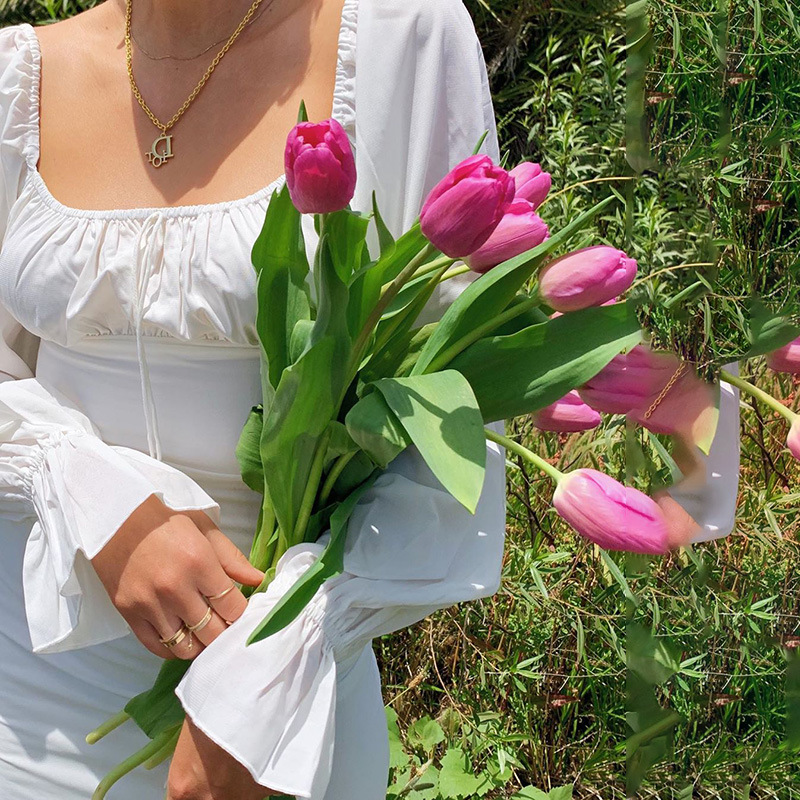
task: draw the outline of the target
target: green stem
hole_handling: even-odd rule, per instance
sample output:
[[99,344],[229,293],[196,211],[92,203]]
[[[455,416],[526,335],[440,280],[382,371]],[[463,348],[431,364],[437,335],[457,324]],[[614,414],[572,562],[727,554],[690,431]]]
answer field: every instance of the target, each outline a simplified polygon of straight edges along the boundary
[[332,430],[329,425],[318,441],[317,447],[310,471],[298,516],[290,545],[299,543],[303,541],[321,479],[329,442],[331,437]]
[[484,432],[486,438],[499,444],[508,450],[517,454],[529,461],[544,472],[557,484],[565,477],[565,474],[539,456],[515,441],[488,428],[484,428]]
[[446,269],[455,263],[456,259],[451,258],[447,256],[442,256],[424,265],[416,272],[413,277],[418,278],[430,273],[438,271],[443,267]]
[[436,249],[429,241],[409,262],[405,268],[401,271],[383,292],[355,341],[348,370],[348,375],[355,375],[363,358],[370,337],[377,326],[386,309],[406,282],[411,278],[419,267]]
[[[380,338],[376,340],[372,350],[373,354],[379,353],[392,337],[401,323],[405,320],[405,315],[399,312],[391,321],[385,324]],[[443,280],[443,276],[447,269],[447,265],[442,265],[431,278],[428,283],[429,287],[431,283],[436,284]]]
[[359,451],[352,451],[352,452],[341,455],[336,461],[326,479],[320,494],[320,506],[324,507],[333,489],[334,484],[344,469],[347,465],[357,453]]
[[92,745],[96,743],[130,719],[130,715],[123,710],[113,716],[86,736],[86,743]]
[[174,754],[181,732],[182,726],[176,728],[174,734],[166,743],[161,750],[146,761],[142,765],[146,770],[150,770],[154,769]]
[[174,726],[156,736],[151,742],[115,767],[102,779],[92,796],[92,800],[104,800],[111,787],[123,777],[134,769],[143,764],[162,750],[165,745],[174,735]]
[[680,722],[682,718],[678,712],[673,712],[663,719],[648,728],[633,735],[626,742],[628,753],[634,753],[640,748],[655,738],[664,734]]
[[471,269],[465,264],[459,267],[455,267],[449,271],[443,276],[442,281],[445,281],[462,274],[468,273]]
[[541,302],[538,296],[532,296],[527,300],[517,304],[472,330],[441,353],[431,362],[425,370],[426,374],[442,370],[458,355],[471,345],[493,330],[533,308],[539,306]]
[[722,369],[720,373],[721,378],[732,385],[736,386],[742,391],[760,400],[782,416],[791,424],[797,416],[797,414],[782,404],[775,398],[751,383],[731,373],[726,370]]

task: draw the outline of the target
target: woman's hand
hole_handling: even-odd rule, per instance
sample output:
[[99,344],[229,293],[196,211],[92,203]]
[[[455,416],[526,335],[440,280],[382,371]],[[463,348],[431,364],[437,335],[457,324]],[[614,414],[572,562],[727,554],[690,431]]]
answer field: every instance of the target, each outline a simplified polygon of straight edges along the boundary
[[168,781],[167,800],[262,800],[266,797],[278,794],[256,783],[247,769],[205,735],[186,718],[171,764]]
[[[216,600],[206,600],[233,586],[233,581],[256,587],[264,577],[202,511],[174,512],[155,495],[151,496],[134,511],[106,545],[92,560],[92,564],[112,601],[140,641],[153,653],[163,658],[192,659],[242,614],[246,606],[246,600],[237,586]],[[207,623],[169,649],[160,641],[175,635],[184,625],[196,625],[204,619],[210,606],[213,612]]]

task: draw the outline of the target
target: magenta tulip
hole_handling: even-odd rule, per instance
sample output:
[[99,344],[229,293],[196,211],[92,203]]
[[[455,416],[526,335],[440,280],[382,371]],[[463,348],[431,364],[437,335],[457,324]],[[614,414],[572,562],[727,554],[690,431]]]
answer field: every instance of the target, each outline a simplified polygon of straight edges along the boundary
[[578,310],[593,306],[598,306],[624,292],[632,283],[637,271],[637,263],[623,252],[610,246],[598,245],[570,253],[547,264],[539,273],[539,291],[542,298],[555,310],[564,312]]
[[787,446],[794,458],[800,460],[800,416],[795,416],[795,417],[791,425],[787,440]]
[[587,430],[597,427],[601,421],[601,417],[599,413],[583,402],[577,392],[573,390],[563,397],[550,405],[533,413],[532,417],[533,425],[541,430],[560,432],[575,432]]
[[477,250],[465,258],[465,261],[472,270],[478,273],[484,273],[501,263],[539,245],[549,237],[548,227],[540,217],[535,213],[533,205],[527,200],[516,198],[509,206],[498,225],[485,243]]
[[550,191],[552,182],[550,174],[543,171],[539,163],[523,162],[509,172],[515,180],[516,192],[515,197],[527,200],[532,204],[535,210],[540,206]]
[[292,202],[301,213],[333,213],[347,207],[355,192],[356,180],[355,160],[347,134],[339,122],[333,119],[317,123],[302,122],[295,126],[288,136],[285,151],[285,165],[286,179]]
[[670,550],[670,533],[666,518],[656,502],[652,498],[633,488],[627,487],[605,474],[594,469],[584,468],[569,473],[559,482],[553,497],[553,504],[560,516],[572,526],[579,534],[607,550],[616,550],[652,554],[664,554]]
[[452,258],[464,258],[478,249],[487,241],[502,219],[514,197],[515,184],[508,172],[493,163],[489,157],[484,155],[474,155],[460,163],[432,189],[425,201],[420,215],[421,231],[441,252]]
[[800,338],[792,341],[780,348],[766,355],[767,364],[773,371],[795,374],[800,374]]

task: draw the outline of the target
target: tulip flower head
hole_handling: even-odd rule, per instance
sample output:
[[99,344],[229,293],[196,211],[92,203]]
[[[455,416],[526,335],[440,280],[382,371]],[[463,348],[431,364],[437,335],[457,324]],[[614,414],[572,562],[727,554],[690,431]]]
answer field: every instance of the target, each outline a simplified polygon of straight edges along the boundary
[[787,439],[787,446],[794,458],[800,461],[800,415],[794,417]]
[[442,252],[451,258],[464,258],[479,249],[489,238],[502,219],[514,197],[515,187],[514,180],[507,171],[496,165],[486,155],[474,155],[460,163],[432,189],[425,201],[420,216],[421,232]]
[[536,210],[547,196],[551,188],[551,175],[543,171],[539,163],[523,162],[509,172],[515,181],[516,198],[528,200]]
[[577,392],[573,390],[563,397],[550,405],[533,413],[532,417],[533,425],[541,430],[560,432],[576,432],[592,429],[598,426],[602,420],[599,413],[583,402]]
[[657,503],[645,494],[631,487],[627,487],[605,474],[594,469],[584,468],[569,473],[560,480],[553,497],[553,504],[560,516],[572,526],[578,533],[606,550],[617,550],[650,554],[664,554],[670,550],[670,531],[666,520]]
[[549,237],[548,227],[535,212],[534,207],[529,201],[516,197],[511,203],[497,226],[486,242],[477,250],[465,258],[465,261],[474,272],[483,273],[503,262],[539,245]]
[[767,364],[773,371],[795,374],[800,374],[800,338],[792,341],[780,348],[766,355]]
[[292,202],[301,213],[331,213],[345,209],[355,193],[356,179],[355,161],[347,134],[339,122],[333,118],[318,123],[302,122],[295,126],[288,136],[284,155],[286,179]]
[[627,256],[624,252],[605,245],[598,245],[570,253],[547,264],[539,273],[539,294],[554,310],[564,312],[599,306],[627,290],[634,280],[637,270],[637,262]]

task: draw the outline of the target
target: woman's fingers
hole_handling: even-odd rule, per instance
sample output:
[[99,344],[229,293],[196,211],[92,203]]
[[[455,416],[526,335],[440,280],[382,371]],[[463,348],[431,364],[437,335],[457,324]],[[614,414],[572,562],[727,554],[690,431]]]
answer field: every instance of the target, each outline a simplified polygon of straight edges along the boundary
[[246,556],[217,528],[213,527],[203,531],[212,546],[221,565],[230,578],[239,583],[249,586],[258,587],[264,578],[265,574],[250,564]]
[[167,660],[178,658],[175,654],[161,643],[159,634],[149,621],[144,619],[128,620],[128,622],[134,634],[138,639],[150,652],[159,657]]
[[194,628],[193,633],[203,645],[209,645],[228,627],[226,622],[205,599],[199,592],[196,596],[196,601],[192,605],[192,609],[186,612],[185,619],[189,627]]
[[223,577],[207,584],[205,589],[201,587],[201,591],[210,605],[226,623],[231,623],[237,620],[247,607],[247,600],[239,589],[223,571]]

